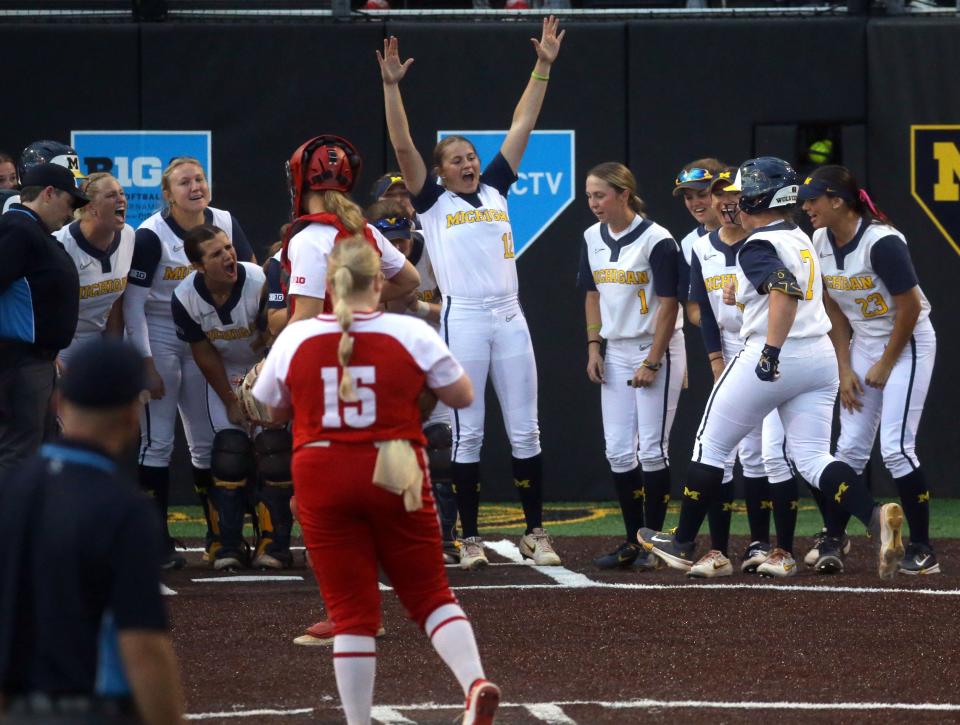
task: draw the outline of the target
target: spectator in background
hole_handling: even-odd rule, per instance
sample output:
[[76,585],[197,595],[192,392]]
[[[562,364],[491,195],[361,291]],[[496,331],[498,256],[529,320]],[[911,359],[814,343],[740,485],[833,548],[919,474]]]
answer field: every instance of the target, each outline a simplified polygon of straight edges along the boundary
[[16,189],[18,186],[18,180],[15,161],[11,155],[3,151],[0,151],[0,189],[4,190],[11,189]]
[[45,419],[55,380],[55,360],[59,351],[70,344],[77,326],[79,299],[78,273],[72,259],[52,235],[72,219],[75,209],[84,206],[89,199],[76,188],[73,175],[64,167],[53,164],[41,164],[29,170],[24,177],[20,201],[0,218],[0,246],[4,253],[4,263],[0,268],[0,476],[14,468],[18,462],[34,453],[41,443]]
[[0,521],[7,541],[5,555],[0,561],[0,685],[6,704],[5,723],[181,723],[184,700],[160,591],[161,534],[152,507],[131,482],[119,475],[116,462],[136,439],[142,392],[146,386],[142,357],[129,345],[110,338],[86,343],[78,349],[62,381],[60,413],[64,440],[44,447],[0,487]]

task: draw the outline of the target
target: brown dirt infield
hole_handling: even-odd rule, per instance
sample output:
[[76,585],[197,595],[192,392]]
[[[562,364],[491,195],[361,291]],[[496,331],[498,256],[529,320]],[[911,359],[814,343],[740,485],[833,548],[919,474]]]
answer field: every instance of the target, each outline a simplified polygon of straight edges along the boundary
[[[793,723],[960,722],[960,711],[851,709],[845,710],[759,709],[676,706],[677,701],[788,703],[960,703],[960,640],[955,619],[960,607],[960,541],[946,541],[937,548],[944,574],[923,579],[899,575],[890,583],[880,582],[871,567],[869,542],[857,538],[844,575],[825,577],[803,570],[790,580],[772,582],[742,575],[712,581],[722,588],[691,582],[677,572],[600,572],[590,560],[611,546],[610,538],[566,537],[556,540],[566,568],[601,584],[666,585],[666,589],[565,588],[532,566],[494,566],[473,574],[448,567],[450,582],[473,623],[488,676],[502,686],[504,697],[498,723],[723,723],[764,722]],[[284,574],[303,576],[303,581],[242,583],[207,569],[193,553],[186,569],[168,574],[165,582],[179,594],[167,598],[190,714],[307,709],[305,714],[204,717],[204,723],[342,723],[329,648],[293,646],[292,639],[324,614],[311,573],[301,564]],[[382,592],[386,637],[379,641],[375,704],[402,706],[401,716],[415,723],[451,723],[459,713],[460,689],[421,633],[407,620],[392,592]],[[542,709],[538,716],[522,705],[558,703],[565,720]],[[953,595],[870,591],[877,589],[955,591]],[[644,699],[674,703],[627,707],[623,704]],[[730,551],[740,553],[747,541],[734,537]],[[798,539],[797,552],[805,552],[809,539]],[[228,579],[217,583],[194,582],[201,578]],[[406,709],[420,703],[434,703],[430,708]],[[459,589],[478,585],[507,588]],[[491,562],[506,561],[490,552]],[[830,587],[810,592],[803,587]]]

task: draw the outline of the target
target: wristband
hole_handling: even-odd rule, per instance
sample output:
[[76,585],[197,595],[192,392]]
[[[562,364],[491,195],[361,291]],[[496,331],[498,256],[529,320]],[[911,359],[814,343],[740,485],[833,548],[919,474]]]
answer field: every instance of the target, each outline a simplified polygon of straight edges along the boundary
[[535,71],[531,72],[531,78],[544,82],[549,81],[549,76],[547,76],[540,74]]
[[588,340],[587,342],[588,348],[590,344],[596,344],[601,345],[603,341],[599,340]]
[[646,359],[641,362],[641,366],[655,372],[662,368],[662,363],[654,363]]
[[414,315],[421,319],[426,318],[429,316],[431,310],[430,305],[422,300],[418,300],[415,309],[411,311],[413,311]]
[[587,332],[599,332],[602,328],[602,324],[588,324],[586,327]]

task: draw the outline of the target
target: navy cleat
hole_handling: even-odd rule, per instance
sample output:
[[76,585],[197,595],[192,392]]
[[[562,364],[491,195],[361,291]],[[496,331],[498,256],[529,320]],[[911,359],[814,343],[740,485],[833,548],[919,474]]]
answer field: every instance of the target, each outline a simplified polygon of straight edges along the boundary
[[909,575],[929,575],[941,573],[940,565],[932,548],[927,544],[911,542],[906,548],[904,557],[899,564],[899,573]]
[[675,535],[669,532],[660,532],[647,528],[641,528],[637,535],[638,542],[649,552],[665,563],[671,568],[683,571],[689,571],[693,563],[693,556],[696,546],[695,542],[683,543],[677,541]]
[[607,570],[621,568],[626,569],[632,566],[642,551],[642,547],[638,544],[630,542],[622,542],[618,548],[614,551],[594,559],[594,565],[600,569]]

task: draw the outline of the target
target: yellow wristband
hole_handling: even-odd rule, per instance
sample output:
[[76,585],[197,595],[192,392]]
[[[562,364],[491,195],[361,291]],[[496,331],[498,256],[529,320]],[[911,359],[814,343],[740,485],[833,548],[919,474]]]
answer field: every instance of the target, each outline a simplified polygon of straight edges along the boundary
[[588,324],[586,327],[587,332],[595,332],[593,331],[599,332],[602,328],[602,324]]
[[531,78],[544,82],[549,81],[549,76],[547,76],[540,74],[535,71],[531,72]]

